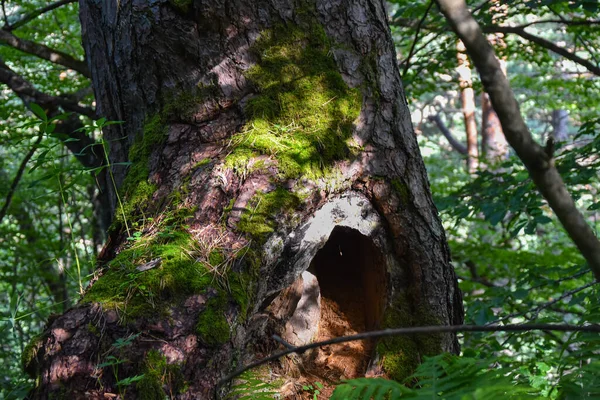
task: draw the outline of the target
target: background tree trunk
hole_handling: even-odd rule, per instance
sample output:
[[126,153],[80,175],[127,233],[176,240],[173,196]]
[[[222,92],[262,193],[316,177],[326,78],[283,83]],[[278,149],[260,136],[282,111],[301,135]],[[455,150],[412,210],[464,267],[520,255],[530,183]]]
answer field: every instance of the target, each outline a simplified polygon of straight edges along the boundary
[[[430,192],[399,76],[382,0],[302,0],[294,1],[190,0],[105,2],[81,0],[79,12],[100,115],[124,122],[104,129],[119,195],[113,194],[114,223],[98,263],[104,268],[78,305],[48,324],[47,330],[32,344],[24,363],[40,379],[32,398],[47,398],[56,393],[101,398],[109,392],[130,398],[207,398],[213,394],[216,382],[234,367],[276,348],[269,335],[276,332],[296,344],[340,333],[383,327],[462,323],[462,305],[442,228]],[[410,374],[423,355],[459,351],[455,334],[390,339],[377,344],[378,364],[391,377],[400,379]],[[365,342],[365,356],[352,356],[353,376],[362,375],[376,348]],[[317,353],[309,361],[317,373],[336,368]],[[309,321],[321,321],[319,331],[299,329]],[[323,316],[339,316],[339,325],[324,325]],[[344,310],[353,297],[361,300]],[[356,313],[343,321],[343,311]],[[348,376],[338,371],[333,380]]]
[[464,119],[467,145],[467,171],[473,174],[476,170],[478,165],[477,128],[475,117],[475,98],[474,91],[472,87],[471,69],[466,50],[463,43],[459,40],[457,43],[457,52],[459,79],[459,83],[461,91],[461,102]]

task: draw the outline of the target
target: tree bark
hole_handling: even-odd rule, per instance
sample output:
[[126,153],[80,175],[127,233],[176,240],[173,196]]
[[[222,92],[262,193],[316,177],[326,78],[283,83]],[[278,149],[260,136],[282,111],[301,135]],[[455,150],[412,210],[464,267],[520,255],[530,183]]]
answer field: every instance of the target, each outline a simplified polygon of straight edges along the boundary
[[557,142],[562,142],[567,140],[569,136],[568,127],[568,123],[569,119],[567,110],[561,109],[557,109],[552,111],[551,118],[552,131],[552,135],[553,139]]
[[[433,203],[398,72],[382,0],[223,1],[207,0],[133,1],[108,2],[80,0],[80,13],[84,40],[100,115],[124,123],[105,127],[114,181],[112,209],[116,217],[106,245],[99,257],[101,271],[78,305],[50,323],[24,362],[40,379],[31,398],[48,398],[58,393],[98,399],[111,393],[130,398],[207,398],[224,392],[214,385],[236,366],[278,347],[270,337],[274,332],[295,344],[337,333],[325,313],[339,317],[347,304],[360,305],[347,311],[358,315],[341,321],[347,331],[391,327],[462,323],[462,302],[450,260],[444,232]],[[399,379],[409,375],[423,355],[459,351],[455,334],[435,334],[363,344],[368,358],[351,359],[355,377],[365,373],[367,362],[382,368],[388,376]],[[302,359],[318,373],[326,366],[317,352]],[[344,360],[336,348],[331,348],[332,355]]]
[[466,50],[463,43],[459,40],[457,44],[458,74],[459,72],[459,84],[461,92],[461,102],[464,119],[467,145],[467,172],[474,173],[478,166],[477,127],[475,117],[475,98],[474,91],[472,87],[471,69]]
[[[503,132],[501,123],[495,110],[490,100],[488,93],[484,92],[481,97],[482,107],[482,154],[489,162],[496,163],[507,158],[509,149],[506,139]],[[492,12],[492,22],[496,24],[506,16],[508,9],[506,5],[496,0],[493,0],[491,8]],[[506,44],[502,33],[494,33],[487,36],[488,40],[493,47],[500,49],[506,48]],[[507,75],[506,62],[505,56],[498,60],[505,77]]]

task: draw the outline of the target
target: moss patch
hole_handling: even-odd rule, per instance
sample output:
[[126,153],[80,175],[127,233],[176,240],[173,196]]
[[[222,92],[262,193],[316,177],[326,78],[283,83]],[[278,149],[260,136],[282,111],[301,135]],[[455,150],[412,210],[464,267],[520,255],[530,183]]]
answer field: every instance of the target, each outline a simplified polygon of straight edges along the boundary
[[129,234],[133,234],[130,229],[140,225],[140,215],[144,218],[144,212],[150,203],[153,195],[157,188],[148,181],[149,171],[149,160],[152,153],[153,149],[162,144],[166,138],[167,128],[164,119],[161,115],[156,115],[147,121],[144,127],[143,134],[139,136],[129,151],[129,158],[131,165],[124,181],[119,191],[120,202],[115,213],[114,222],[109,230],[118,230],[126,226]]
[[[166,237],[142,238],[130,247],[122,251],[109,263],[109,270],[88,290],[81,302],[99,302],[111,308],[123,310],[127,316],[132,317],[143,315],[152,315],[159,311],[165,309],[163,303],[174,301],[178,298],[203,291],[209,286],[213,279],[208,267],[204,264],[196,261],[193,254],[196,250],[196,243],[190,235],[182,231],[172,232]],[[145,271],[139,271],[135,268],[150,262],[158,262],[157,266]]]
[[[135,385],[141,399],[159,400],[163,400],[167,397],[172,398],[173,395],[181,393],[185,391],[186,385],[181,369],[181,365],[177,364],[168,364],[165,356],[156,350],[150,350],[147,354],[142,368],[143,374],[143,378]],[[165,392],[164,388],[165,386],[169,389],[169,393]]]
[[39,334],[34,336],[24,348],[21,357],[21,364],[24,371],[28,373],[30,377],[35,378],[37,374],[37,363],[35,360],[38,351],[43,344],[43,335]]
[[397,179],[392,179],[391,183],[394,190],[398,195],[402,203],[406,204],[409,202],[410,198],[410,193],[408,187],[401,180]]
[[[425,334],[410,336],[405,335],[386,338],[380,341],[377,347],[377,351],[383,358],[383,368],[391,379],[401,382],[413,374],[424,356],[432,356],[441,353],[441,336],[437,334]],[[408,295],[399,295],[394,305],[387,310],[384,316],[383,328],[397,328],[419,326],[438,325],[439,323],[423,306],[416,310],[411,310]]]
[[241,133],[234,137],[232,153],[226,158],[226,166],[233,168],[243,168],[251,158],[265,153],[278,161],[279,173],[285,178],[304,176],[314,178],[322,176],[330,170],[334,161],[347,158],[350,154],[350,148],[347,142],[351,135],[354,121],[359,115],[362,97],[359,90],[349,88],[343,80],[333,59],[329,53],[330,47],[324,31],[317,22],[303,27],[281,27],[263,32],[253,49],[260,61],[247,72],[246,76],[257,88],[259,94],[247,103],[246,110],[248,121]]
[[277,225],[276,215],[286,215],[289,219],[292,213],[301,203],[299,196],[284,188],[278,188],[270,193],[260,193],[254,196],[247,206],[247,210],[242,215],[240,221],[237,226],[238,230],[248,233],[260,242],[264,241],[267,235],[273,232]]
[[188,12],[192,4],[192,0],[168,0],[171,5],[180,11],[186,13]]
[[213,346],[225,343],[230,340],[230,327],[225,315],[227,304],[227,298],[221,294],[219,294],[211,299],[206,305],[206,309],[200,314],[196,327],[196,331],[206,344]]

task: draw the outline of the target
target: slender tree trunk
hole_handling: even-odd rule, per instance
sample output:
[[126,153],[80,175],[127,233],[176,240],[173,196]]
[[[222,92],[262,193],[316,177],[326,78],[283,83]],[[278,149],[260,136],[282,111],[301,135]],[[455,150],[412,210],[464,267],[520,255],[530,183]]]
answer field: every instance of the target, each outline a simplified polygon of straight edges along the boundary
[[[295,344],[342,333],[383,327],[462,323],[462,306],[443,231],[430,192],[399,76],[382,0],[304,0],[290,1],[194,0],[100,2],[80,0],[80,17],[100,114],[123,123],[105,129],[116,184],[120,187],[112,205],[115,215],[108,242],[98,259],[103,269],[77,306],[55,320],[31,347],[24,364],[40,378],[32,398],[47,398],[57,393],[96,398],[117,394],[131,398],[208,398],[215,394],[215,384],[231,369],[276,348],[272,332]],[[411,373],[423,355],[459,350],[455,335],[428,335],[357,345],[356,354],[347,359],[335,346],[302,357],[306,368],[330,380],[362,375],[371,359],[390,377],[401,379]],[[338,371],[327,377],[325,370]]]
[[[482,154],[486,160],[495,163],[508,157],[509,148],[499,119],[492,105],[488,94],[484,92],[481,97],[482,109],[482,126],[481,130],[482,140]],[[494,11],[492,21],[496,23],[506,15],[508,7],[497,0],[492,0],[493,5],[490,9]],[[493,46],[499,49],[505,48],[504,35],[501,33],[497,33],[488,35],[488,39]],[[506,58],[499,59],[502,71],[506,77],[507,72],[506,65]]]
[[568,136],[568,114],[567,110],[562,109],[552,110],[551,122],[553,130],[552,132],[552,136],[556,142],[567,140]]
[[481,99],[482,107],[482,124],[481,133],[482,139],[481,141],[482,153],[486,160],[493,162],[497,162],[504,159],[508,156],[508,145],[505,139],[500,122],[496,113],[493,108],[487,93],[482,93]]
[[457,43],[457,50],[459,81],[461,92],[461,101],[466,133],[467,147],[467,169],[469,173],[473,173],[477,169],[478,163],[477,127],[475,117],[475,98],[474,91],[472,87],[471,69],[466,50],[463,43],[459,40]]

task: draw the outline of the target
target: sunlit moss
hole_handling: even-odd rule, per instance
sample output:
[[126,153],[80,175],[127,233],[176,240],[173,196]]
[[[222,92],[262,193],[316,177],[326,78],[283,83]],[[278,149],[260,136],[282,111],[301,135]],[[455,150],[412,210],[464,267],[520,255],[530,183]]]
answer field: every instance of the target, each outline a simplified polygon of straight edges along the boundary
[[237,227],[240,231],[248,233],[256,239],[263,239],[269,234],[273,232],[277,225],[277,217],[285,216],[290,217],[293,212],[300,204],[300,200],[299,196],[284,188],[278,188],[272,192],[256,194],[246,207],[246,208]]
[[246,73],[247,78],[258,88],[258,95],[250,100],[246,106],[248,121],[241,133],[233,137],[233,150],[226,160],[226,166],[237,169],[243,168],[251,158],[265,153],[277,161],[279,173],[285,178],[303,176],[314,178],[322,176],[330,170],[334,161],[347,158],[352,152],[347,142],[351,135],[354,121],[359,115],[362,97],[358,89],[349,88],[343,80],[329,51],[330,47],[323,29],[317,24],[312,24],[310,30],[297,27],[282,27],[263,32],[253,49],[260,61]]

